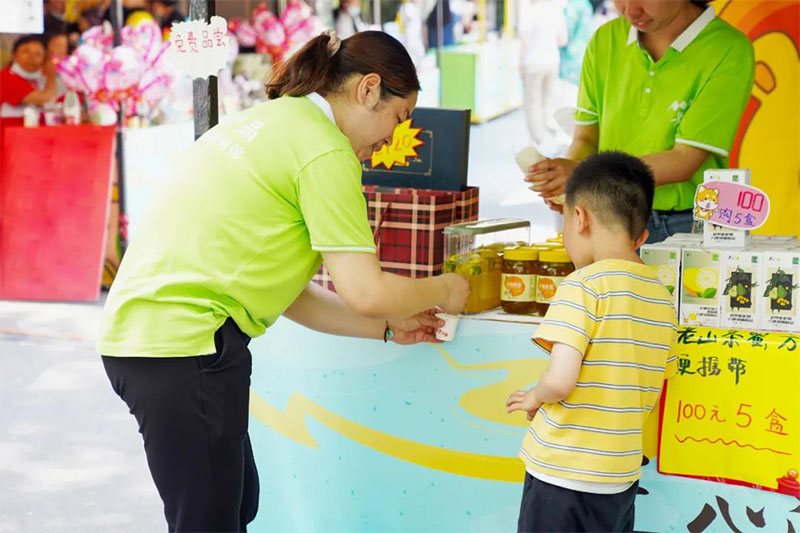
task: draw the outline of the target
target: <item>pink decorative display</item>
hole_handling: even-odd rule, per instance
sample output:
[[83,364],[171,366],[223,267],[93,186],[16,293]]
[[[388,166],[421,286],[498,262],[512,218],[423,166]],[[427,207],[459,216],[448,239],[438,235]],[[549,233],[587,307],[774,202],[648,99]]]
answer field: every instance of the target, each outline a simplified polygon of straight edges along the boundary
[[113,37],[111,28],[108,24],[91,28],[82,35],[82,44],[69,56],[58,63],[57,68],[62,80],[68,89],[85,93],[91,107],[104,103],[109,104],[117,111],[123,103],[127,118],[136,115],[142,106],[153,109],[166,94],[172,78],[166,68],[163,59],[169,44],[162,42],[160,28],[156,22],[146,21],[134,26],[127,26],[121,29],[121,46],[112,47]]

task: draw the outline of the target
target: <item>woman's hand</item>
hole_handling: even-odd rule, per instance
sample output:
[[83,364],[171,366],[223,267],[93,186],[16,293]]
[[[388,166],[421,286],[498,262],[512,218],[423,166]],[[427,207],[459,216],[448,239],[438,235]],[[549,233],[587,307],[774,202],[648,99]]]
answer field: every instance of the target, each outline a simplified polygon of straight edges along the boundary
[[538,193],[545,199],[547,199],[564,193],[566,182],[577,165],[577,162],[569,159],[559,158],[554,159],[547,159],[530,166],[529,171],[525,178],[525,181],[533,184],[530,189]]
[[556,212],[563,214],[564,210],[564,205],[556,203],[548,199],[544,199],[545,203],[547,207]]
[[402,345],[408,345],[426,342],[438,343],[435,337],[435,332],[437,328],[444,325],[444,321],[434,315],[441,310],[433,308],[403,320],[389,322],[389,327],[394,334],[393,342]]

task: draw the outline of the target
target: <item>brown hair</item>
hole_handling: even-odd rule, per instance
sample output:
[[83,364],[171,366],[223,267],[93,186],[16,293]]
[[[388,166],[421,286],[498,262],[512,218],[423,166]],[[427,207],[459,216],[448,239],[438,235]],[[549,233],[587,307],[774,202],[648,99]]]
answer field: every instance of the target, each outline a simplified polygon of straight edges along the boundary
[[329,35],[321,35],[311,40],[288,60],[281,64],[266,86],[268,99],[275,99],[285,95],[297,97],[317,92],[323,95],[336,92],[351,75],[377,73],[381,78],[381,95],[383,99],[390,95],[404,98],[421,89],[414,65],[404,46],[397,40],[385,33],[376,31],[364,31],[342,40],[339,50],[331,57],[328,51]]

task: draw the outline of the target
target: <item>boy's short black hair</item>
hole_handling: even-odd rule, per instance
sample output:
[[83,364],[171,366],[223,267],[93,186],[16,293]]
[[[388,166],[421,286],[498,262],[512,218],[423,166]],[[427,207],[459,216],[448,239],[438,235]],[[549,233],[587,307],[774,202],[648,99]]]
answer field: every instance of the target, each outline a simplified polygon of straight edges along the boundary
[[644,231],[651,214],[655,188],[654,177],[648,166],[638,158],[621,152],[609,151],[594,154],[583,161],[576,167],[566,185],[566,204],[572,206],[582,204],[604,225],[608,227],[617,226],[626,231],[633,240],[638,239]]
[[19,48],[24,45],[33,42],[37,42],[44,47],[44,43],[42,39],[39,35],[23,35],[15,40],[13,46],[12,53],[16,53]]

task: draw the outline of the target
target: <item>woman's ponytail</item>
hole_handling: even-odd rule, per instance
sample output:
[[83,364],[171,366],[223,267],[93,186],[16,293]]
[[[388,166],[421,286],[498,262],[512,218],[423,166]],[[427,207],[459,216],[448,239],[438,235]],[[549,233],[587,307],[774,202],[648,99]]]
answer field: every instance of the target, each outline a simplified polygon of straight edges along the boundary
[[280,65],[266,86],[267,95],[269,99],[275,99],[285,95],[292,96],[304,96],[314,92],[322,92],[328,84],[332,66],[332,59],[329,54],[329,43],[332,37],[328,34],[323,34],[312,39],[300,50]]
[[282,96],[300,97],[316,92],[324,95],[338,91],[351,75],[357,74],[366,75],[372,73],[380,75],[382,83],[382,96],[406,97],[421,89],[414,65],[404,46],[397,40],[385,33],[376,31],[364,31],[340,41],[333,32],[325,33],[311,40],[300,50],[279,66],[272,78],[266,85],[268,99],[276,99]]

